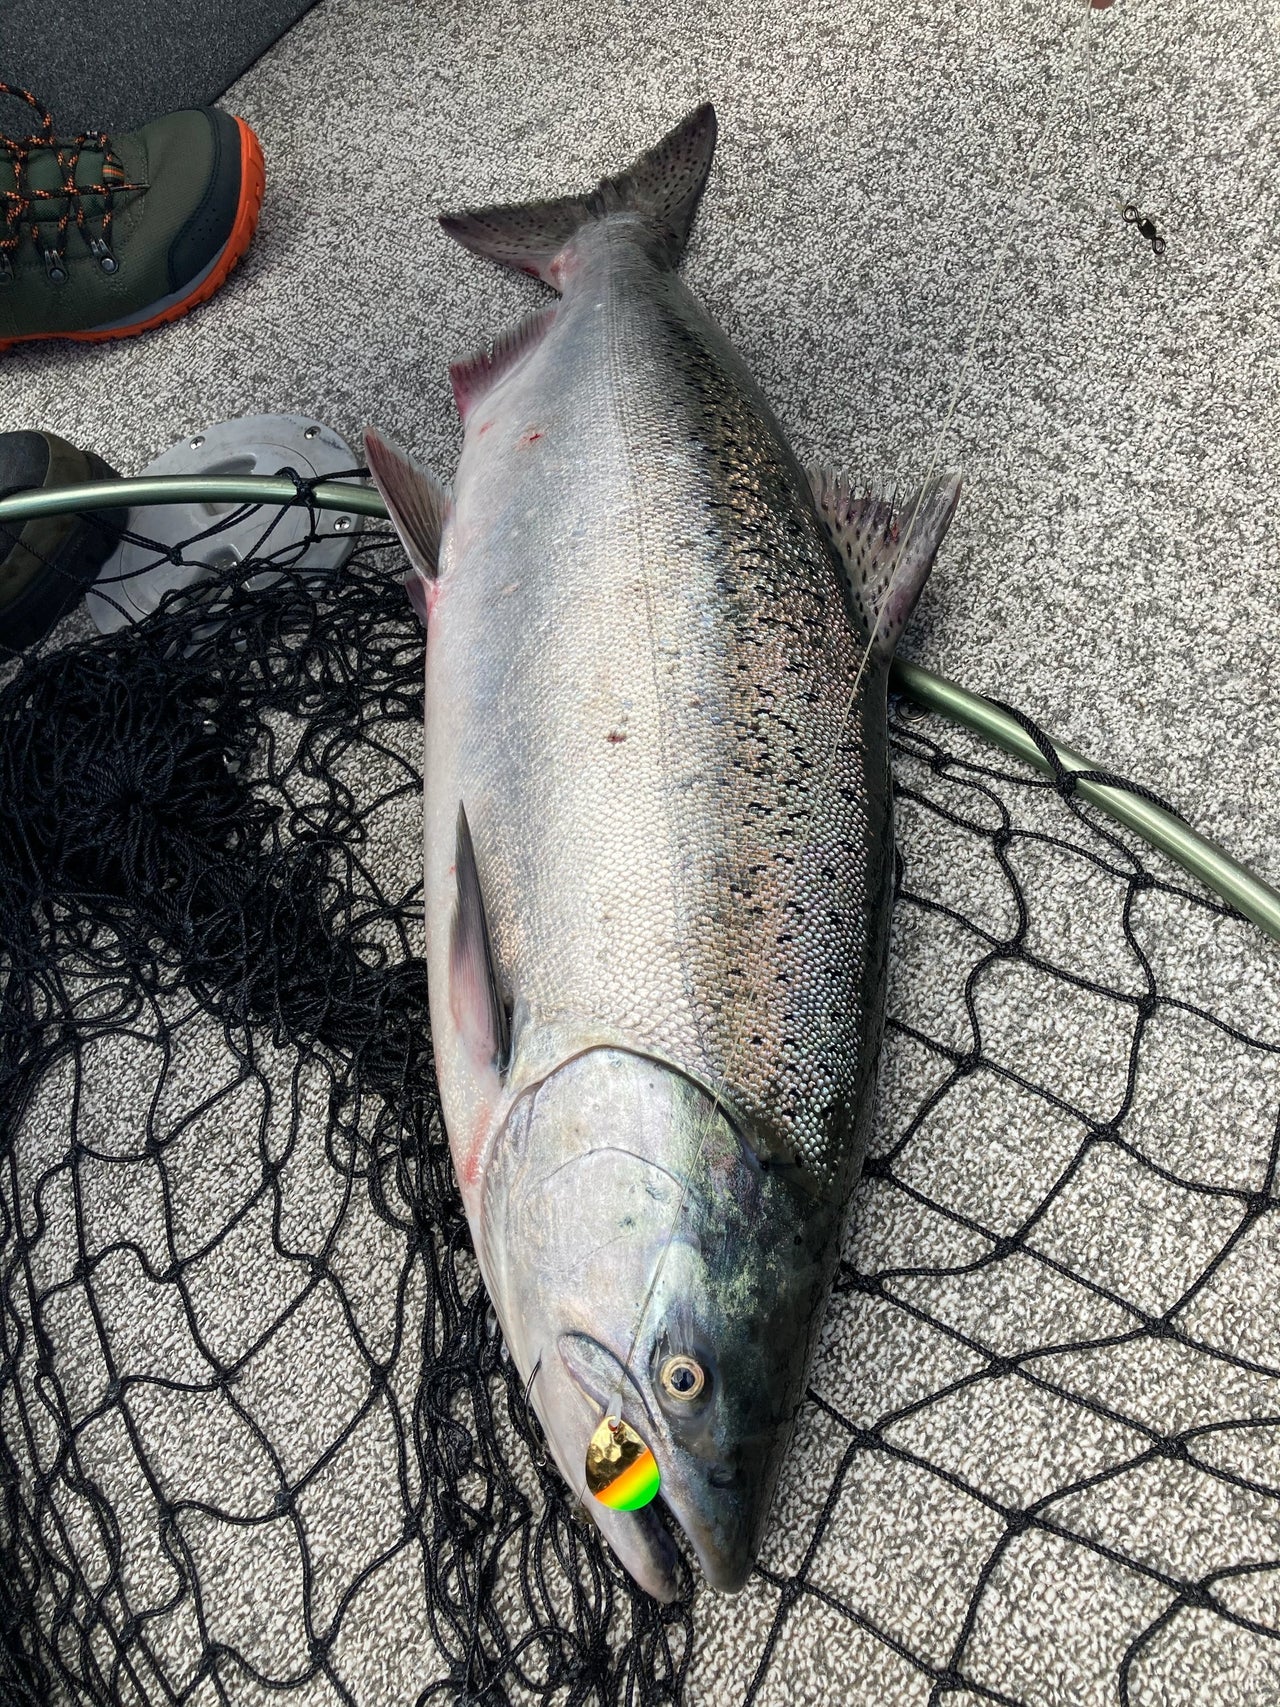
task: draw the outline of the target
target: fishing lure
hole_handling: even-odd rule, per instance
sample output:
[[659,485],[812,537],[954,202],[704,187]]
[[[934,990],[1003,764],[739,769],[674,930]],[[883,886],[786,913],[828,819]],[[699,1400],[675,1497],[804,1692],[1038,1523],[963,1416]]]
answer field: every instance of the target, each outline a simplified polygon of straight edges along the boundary
[[620,1418],[606,1416],[591,1437],[586,1456],[586,1478],[588,1487],[597,1500],[615,1510],[632,1511],[647,1505],[656,1497],[660,1484],[659,1469],[653,1453],[636,1431]]

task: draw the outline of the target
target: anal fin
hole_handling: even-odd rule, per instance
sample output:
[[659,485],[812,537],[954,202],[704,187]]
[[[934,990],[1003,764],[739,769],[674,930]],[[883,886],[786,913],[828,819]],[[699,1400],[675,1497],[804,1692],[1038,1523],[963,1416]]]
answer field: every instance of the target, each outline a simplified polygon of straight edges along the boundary
[[478,1062],[494,1065],[500,1073],[506,1070],[510,1052],[510,1035],[506,1010],[498,991],[491,942],[473,843],[464,805],[460,802],[457,816],[455,861],[456,893],[449,949],[449,998],[451,1011],[460,1036]]
[[431,580],[414,567],[404,579],[403,584],[407,595],[423,627],[426,628],[429,624],[431,602],[430,591],[432,584]]
[[892,490],[858,489],[847,479],[828,470],[811,470],[810,481],[817,511],[840,557],[852,601],[875,655],[889,661],[923,588],[955,510],[961,487],[961,477],[954,471],[932,478],[907,499],[899,499]]

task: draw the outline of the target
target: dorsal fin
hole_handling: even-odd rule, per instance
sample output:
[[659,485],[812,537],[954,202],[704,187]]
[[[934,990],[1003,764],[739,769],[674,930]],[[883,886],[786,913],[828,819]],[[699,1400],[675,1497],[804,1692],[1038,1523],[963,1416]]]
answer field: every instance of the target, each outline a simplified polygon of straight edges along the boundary
[[935,477],[909,498],[899,502],[892,489],[856,491],[848,479],[828,470],[810,470],[810,481],[817,510],[839,554],[853,603],[876,656],[888,661],[918,599],[955,510],[961,487],[961,477],[954,472]]
[[472,838],[464,806],[460,801],[457,818],[455,862],[456,892],[449,951],[449,1000],[452,1014],[460,1035],[478,1061],[495,1066],[500,1073],[505,1071],[509,1057],[510,1040],[507,1014],[497,988],[490,937]]
[[702,104],[620,176],[603,179],[593,192],[559,199],[479,208],[439,216],[442,227],[462,245],[499,263],[538,276],[558,290],[562,284],[556,262],[582,226],[620,212],[638,215],[652,234],[659,252],[673,266],[683,250],[714,155],[717,124],[712,106]]
[[478,402],[528,353],[539,344],[555,320],[557,309],[553,306],[536,312],[497,339],[490,350],[481,351],[450,366],[450,378],[459,415],[464,425]]

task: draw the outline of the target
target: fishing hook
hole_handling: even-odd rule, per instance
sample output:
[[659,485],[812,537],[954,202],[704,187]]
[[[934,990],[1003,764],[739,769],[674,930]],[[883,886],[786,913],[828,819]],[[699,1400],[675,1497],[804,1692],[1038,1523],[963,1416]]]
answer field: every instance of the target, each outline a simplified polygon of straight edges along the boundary
[[[523,1394],[523,1402],[526,1413],[531,1413],[531,1395],[533,1386],[541,1367],[542,1358],[540,1354],[526,1383]],[[537,1447],[534,1454],[534,1463],[536,1468],[543,1469],[549,1464],[544,1440],[542,1444]]]

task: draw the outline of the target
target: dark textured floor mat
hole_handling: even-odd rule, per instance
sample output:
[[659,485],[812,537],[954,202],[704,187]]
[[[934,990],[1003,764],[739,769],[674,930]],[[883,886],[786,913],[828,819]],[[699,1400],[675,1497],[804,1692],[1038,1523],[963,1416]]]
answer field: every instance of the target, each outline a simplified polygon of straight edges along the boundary
[[[0,80],[32,90],[53,115],[62,136],[87,128],[127,131],[167,111],[212,102],[314,4],[316,0],[67,0],[55,9],[44,0],[8,0],[0,9]],[[7,101],[0,115],[0,131],[10,117]]]

